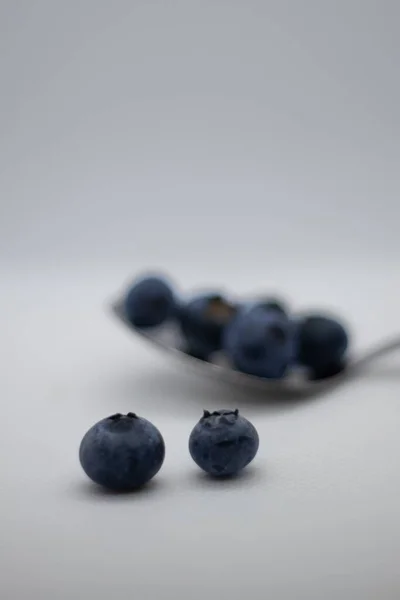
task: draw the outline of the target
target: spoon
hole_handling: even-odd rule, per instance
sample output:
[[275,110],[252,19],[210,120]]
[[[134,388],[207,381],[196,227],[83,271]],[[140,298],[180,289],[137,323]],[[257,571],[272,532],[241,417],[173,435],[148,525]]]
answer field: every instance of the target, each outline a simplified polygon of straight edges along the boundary
[[187,354],[183,348],[183,342],[178,327],[175,323],[170,323],[153,328],[145,329],[138,328],[131,324],[127,318],[124,309],[123,300],[119,299],[111,304],[112,313],[125,326],[160,350],[166,351],[177,358],[183,366],[196,371],[204,376],[218,379],[230,384],[243,386],[264,391],[268,394],[272,393],[277,394],[306,396],[324,390],[332,388],[358,375],[371,363],[375,360],[400,349],[400,335],[379,342],[357,356],[350,357],[344,371],[327,379],[314,381],[307,379],[301,370],[291,373],[286,377],[276,380],[259,377],[234,370],[221,354],[213,357],[211,362],[202,360]]

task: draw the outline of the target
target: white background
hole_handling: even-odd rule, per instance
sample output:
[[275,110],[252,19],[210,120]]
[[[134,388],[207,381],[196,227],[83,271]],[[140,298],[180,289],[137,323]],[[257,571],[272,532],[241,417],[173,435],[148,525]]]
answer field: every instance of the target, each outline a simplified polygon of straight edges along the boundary
[[[400,532],[398,513],[400,436],[399,361],[387,359],[362,378],[321,399],[295,404],[280,403],[188,375],[123,330],[107,312],[107,303],[135,273],[153,266],[169,273],[184,290],[211,283],[239,292],[283,291],[297,308],[326,306],[340,311],[352,326],[354,351],[400,329],[399,308],[400,127],[399,42],[400,5],[394,0],[210,1],[3,0],[0,5],[0,401],[2,406],[0,520],[1,598],[5,600],[148,599],[185,599],[362,600],[399,600]],[[166,463],[153,485],[133,496],[111,496],[87,484],[76,456],[81,436],[97,419],[130,409],[150,419],[163,431],[167,446]],[[187,437],[204,408],[238,407],[258,428],[262,443],[253,467],[230,484],[212,483],[198,473],[187,452]]]

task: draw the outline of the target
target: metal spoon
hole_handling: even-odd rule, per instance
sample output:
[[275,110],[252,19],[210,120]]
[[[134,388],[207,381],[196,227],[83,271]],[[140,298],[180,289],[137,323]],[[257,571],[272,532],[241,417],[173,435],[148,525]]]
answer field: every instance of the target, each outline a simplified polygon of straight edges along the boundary
[[245,386],[263,391],[267,394],[277,394],[306,396],[332,388],[356,376],[375,360],[400,349],[400,336],[398,335],[390,339],[382,340],[358,356],[351,357],[344,371],[336,376],[324,380],[312,381],[308,379],[300,372],[294,372],[282,379],[276,380],[267,379],[247,374],[234,370],[221,356],[217,356],[210,362],[204,361],[189,355],[183,350],[182,341],[177,325],[172,323],[149,329],[140,329],[133,326],[128,320],[124,311],[123,301],[119,299],[111,304],[112,312],[122,324],[157,348],[166,351],[177,358],[183,366],[197,371],[204,376],[215,378],[230,384]]

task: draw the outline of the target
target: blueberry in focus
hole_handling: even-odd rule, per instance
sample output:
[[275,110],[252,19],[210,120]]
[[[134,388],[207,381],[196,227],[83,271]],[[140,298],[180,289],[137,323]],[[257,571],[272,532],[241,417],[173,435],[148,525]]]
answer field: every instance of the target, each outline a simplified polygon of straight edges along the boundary
[[236,315],[237,310],[234,305],[219,294],[204,294],[196,297],[181,306],[179,313],[179,319],[181,331],[185,342],[185,351],[190,355],[207,360],[210,354],[221,349],[222,343],[223,333],[226,327]]
[[224,338],[224,348],[226,355],[234,368],[242,372],[255,376],[274,379],[282,378],[293,361],[295,353],[295,347],[294,329],[290,320],[279,312],[273,310],[267,311],[263,309],[255,308],[238,315],[237,317],[227,329]]
[[167,281],[160,277],[155,276],[151,276],[140,279],[134,283],[126,295],[125,300],[125,312],[128,319],[135,327],[143,328],[159,326],[174,314],[175,306],[174,294],[171,287]]
[[320,315],[310,315],[300,320],[298,324],[297,339],[297,359],[298,363],[310,369],[312,379],[321,379],[338,374],[344,368],[345,358],[345,354],[348,347],[348,335],[344,326],[338,321],[332,318]]
[[195,463],[206,472],[217,477],[234,475],[244,468],[254,459],[259,447],[259,438],[256,429],[247,419],[240,415],[238,410],[220,410],[212,412],[205,411],[202,417],[192,431],[189,440],[189,451]]
[[81,465],[88,477],[98,484],[114,491],[130,491],[142,486],[155,476],[163,464],[165,453],[165,445],[161,434],[152,423],[131,413],[124,415],[118,413],[100,421],[91,427],[82,439],[79,450],[79,457]]

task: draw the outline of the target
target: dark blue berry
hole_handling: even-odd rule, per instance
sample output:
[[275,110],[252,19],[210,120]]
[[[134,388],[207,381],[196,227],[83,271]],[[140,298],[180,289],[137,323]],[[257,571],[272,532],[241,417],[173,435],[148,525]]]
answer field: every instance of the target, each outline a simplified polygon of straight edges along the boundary
[[300,364],[310,369],[312,378],[319,379],[337,374],[343,366],[344,358],[348,345],[348,335],[343,325],[335,319],[320,315],[310,315],[300,320],[298,324],[297,339],[297,359]]
[[196,464],[206,472],[215,476],[230,476],[236,474],[253,460],[257,452],[259,444],[258,434],[254,426],[236,410],[219,410],[211,413],[206,411],[191,433],[189,440],[189,451]]
[[204,360],[212,353],[221,349],[223,333],[226,327],[236,315],[236,307],[219,294],[209,294],[196,297],[180,307],[179,315],[180,326],[185,342],[186,353],[200,357]]
[[295,352],[294,343],[294,329],[287,317],[278,311],[272,310],[268,311],[263,308],[255,307],[245,311],[237,317],[227,329],[224,338],[224,350],[233,367],[245,373],[261,377],[278,379],[283,377],[293,360]]
[[173,316],[175,308],[175,301],[173,292],[171,286],[161,277],[152,276],[141,279],[135,282],[128,292],[125,299],[125,310],[128,320],[136,327],[143,328],[154,327],[160,325],[168,319]]
[[124,415],[118,413],[96,423],[85,435],[82,440],[79,451],[80,464],[88,477],[98,484],[116,491],[130,491],[143,485],[156,475],[163,463],[165,455],[165,445],[161,434],[155,426],[144,418],[139,418],[133,412]]

